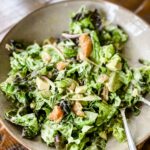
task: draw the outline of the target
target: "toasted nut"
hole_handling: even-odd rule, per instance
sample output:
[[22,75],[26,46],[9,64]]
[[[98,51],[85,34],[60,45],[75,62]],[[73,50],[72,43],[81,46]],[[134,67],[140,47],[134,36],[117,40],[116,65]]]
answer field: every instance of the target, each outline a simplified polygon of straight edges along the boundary
[[56,45],[57,40],[53,37],[52,36],[49,40],[50,44]]
[[82,34],[79,38],[79,44],[81,47],[81,52],[79,54],[80,59],[85,59],[85,58],[90,56],[92,49],[92,42],[89,36],[87,35],[89,34]]
[[39,90],[49,90],[50,84],[49,79],[43,76],[39,78],[38,76],[36,79],[36,84]]
[[64,113],[60,106],[55,106],[52,112],[50,113],[49,118],[49,119],[58,123],[63,119]]
[[55,45],[57,41],[55,38],[51,37],[49,39],[45,39],[43,43],[43,45],[45,45],[50,44]]
[[56,68],[60,71],[65,69],[67,67],[68,63],[64,62],[60,61],[62,62],[58,62],[56,65]]
[[74,113],[78,116],[83,117],[85,116],[84,112],[82,110],[83,107],[82,107],[81,103],[76,101],[75,104],[74,104],[72,109]]
[[108,88],[105,86],[103,89],[102,94],[101,94],[103,98],[103,99],[107,101],[109,98],[108,96],[109,92]]

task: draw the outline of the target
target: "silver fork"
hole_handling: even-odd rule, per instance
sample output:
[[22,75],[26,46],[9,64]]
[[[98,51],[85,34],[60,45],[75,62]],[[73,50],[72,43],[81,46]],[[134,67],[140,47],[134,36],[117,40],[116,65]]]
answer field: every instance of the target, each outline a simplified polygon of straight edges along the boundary
[[125,109],[127,108],[123,108],[119,111],[121,111],[122,118],[124,125],[126,135],[128,143],[129,150],[137,150],[136,147],[136,146],[133,140],[130,130],[128,126],[127,120],[125,114]]
[[150,105],[150,101],[144,98],[145,97],[140,97],[140,101],[148,105],[149,107]]
[[[125,114],[125,112],[126,108],[123,108],[119,111],[121,111],[122,118],[124,125],[126,135],[128,143],[129,150],[137,150],[136,146],[133,140],[130,130],[128,126],[127,120]],[[146,99],[142,97],[140,97],[140,101],[148,105],[149,107],[150,105],[150,101],[149,101]]]

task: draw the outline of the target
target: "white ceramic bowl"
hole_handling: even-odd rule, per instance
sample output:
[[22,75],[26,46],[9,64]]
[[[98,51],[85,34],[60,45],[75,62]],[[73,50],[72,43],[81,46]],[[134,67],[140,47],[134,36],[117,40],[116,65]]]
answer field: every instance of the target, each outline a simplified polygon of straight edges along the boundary
[[[100,1],[102,0],[71,0],[52,4],[45,7],[37,10],[31,14],[26,17],[21,21],[7,34],[3,40],[0,45],[0,82],[4,81],[9,70],[9,58],[8,53],[5,49],[4,46],[10,39],[21,40],[29,42],[35,41],[40,42],[44,39],[51,36],[60,36],[61,32],[68,29],[68,25],[71,12],[78,10],[82,5],[86,5],[88,8],[92,9],[96,8],[104,11],[107,17],[110,21],[123,27],[125,31],[129,34],[129,40],[127,44],[126,48],[124,52],[124,56],[129,60],[131,66],[138,66],[138,59],[141,58],[150,59],[150,27],[143,21],[138,17],[129,11],[123,8],[108,2]],[[141,110],[141,114],[137,117],[131,117],[129,120],[129,126],[132,132],[133,137],[137,144],[141,142],[147,138],[150,134],[150,109],[147,105],[143,105]],[[33,150],[49,150],[52,148],[48,148],[45,143],[41,142],[41,139],[38,138],[33,141],[28,140],[21,137],[21,131],[17,129],[17,127],[4,120],[4,113],[11,105],[5,98],[1,93],[0,95],[0,116],[4,124],[11,134],[27,147]],[[107,145],[107,150],[127,150],[127,143],[120,144],[114,139],[110,139]]]

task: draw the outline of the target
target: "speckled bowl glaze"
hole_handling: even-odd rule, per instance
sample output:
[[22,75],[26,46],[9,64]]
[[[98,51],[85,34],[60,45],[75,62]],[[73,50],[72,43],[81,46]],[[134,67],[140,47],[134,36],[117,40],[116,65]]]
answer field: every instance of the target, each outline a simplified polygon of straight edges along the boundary
[[[77,10],[82,5],[84,5],[91,9],[97,8],[98,9],[105,12],[108,20],[123,27],[125,31],[129,34],[129,40],[124,51],[124,57],[129,61],[130,65],[134,67],[139,65],[137,60],[140,58],[150,59],[150,27],[143,21],[138,17],[129,11],[123,8],[108,2],[103,1],[99,0],[71,0],[69,1],[57,1],[57,3],[53,3],[47,6],[37,10],[26,17],[21,21],[12,29],[10,31],[5,37],[2,41],[0,45],[0,82],[4,81],[10,68],[9,61],[9,56],[7,50],[4,48],[6,43],[11,39],[20,40],[24,41],[31,42],[35,41],[40,42],[44,39],[51,36],[58,37],[61,32],[68,29],[69,19],[72,12]],[[0,118],[4,125],[14,137],[26,147],[33,150],[48,150],[53,149],[48,147],[42,142],[40,138],[37,138],[33,140],[28,140],[21,137],[21,131],[15,126],[11,124],[4,119],[4,113],[11,105],[1,93],[0,96]],[[132,132],[134,140],[138,144],[147,138],[150,134],[150,108],[144,104],[141,109],[141,114],[137,117],[131,116],[129,120],[129,126]],[[113,139],[109,139],[107,146],[107,150],[127,150],[127,143],[119,144],[116,140],[112,138]]]

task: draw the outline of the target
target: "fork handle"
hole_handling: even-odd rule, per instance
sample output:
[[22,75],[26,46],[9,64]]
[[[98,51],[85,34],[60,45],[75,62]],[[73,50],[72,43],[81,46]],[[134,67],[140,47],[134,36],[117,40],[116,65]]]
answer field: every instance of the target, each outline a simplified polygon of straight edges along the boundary
[[148,105],[149,107],[150,105],[150,101],[149,101],[146,99],[142,97],[141,96],[140,101]]
[[137,150],[136,146],[133,140],[130,130],[128,126],[127,120],[125,114],[125,109],[121,109],[121,113],[124,125],[125,130],[128,143],[129,150]]

